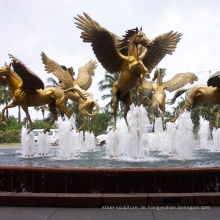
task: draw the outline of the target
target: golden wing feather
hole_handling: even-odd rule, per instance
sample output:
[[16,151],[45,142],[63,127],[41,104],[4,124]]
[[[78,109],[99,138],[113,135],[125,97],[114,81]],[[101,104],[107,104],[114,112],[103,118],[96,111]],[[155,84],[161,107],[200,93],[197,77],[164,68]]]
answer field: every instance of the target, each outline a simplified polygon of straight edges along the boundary
[[74,18],[79,22],[75,22],[75,23],[79,29],[83,30],[81,33],[81,37],[83,40],[83,42],[87,42],[92,43],[91,45],[96,56],[99,61],[106,70],[110,73],[114,73],[120,70],[122,64],[125,57],[119,51],[116,44],[116,35],[113,34],[101,26],[89,16],[85,13],[83,13],[85,17],[84,17],[80,15],[79,16]]
[[92,83],[92,76],[96,75],[95,74],[94,70],[95,70],[97,66],[97,62],[95,61],[90,60],[90,61],[83,66],[79,68],[78,73],[78,75],[76,79],[77,84],[81,87],[80,88],[87,91],[90,87]]
[[73,87],[72,77],[70,75],[67,70],[64,70],[63,67],[54,61],[48,58],[44,52],[42,52],[41,55],[43,63],[45,66],[45,71],[47,71],[47,73],[51,73],[55,76],[61,81],[64,83],[67,88],[69,88]]
[[27,89],[44,89],[44,84],[40,78],[24,64],[24,63],[14,56],[10,54],[9,55],[9,56],[12,60],[12,65],[15,72],[19,75],[23,82],[22,87],[22,88]]
[[144,90],[149,91],[149,92],[153,90],[153,86],[154,82],[150,82],[145,79],[143,79],[142,86]]
[[144,50],[141,55],[140,53],[140,58],[148,69],[149,73],[155,68],[158,64],[166,55],[167,54],[171,54],[175,51],[177,43],[181,40],[181,37],[183,35],[177,32],[173,33],[173,31],[170,31],[170,32],[160,35],[153,39],[147,49],[144,49]]
[[173,78],[166,82],[164,82],[165,84],[165,89],[170,92],[174,91],[184,86],[189,83],[192,84],[199,79],[197,77],[194,73],[189,72],[185,72],[187,73],[180,73],[176,74]]

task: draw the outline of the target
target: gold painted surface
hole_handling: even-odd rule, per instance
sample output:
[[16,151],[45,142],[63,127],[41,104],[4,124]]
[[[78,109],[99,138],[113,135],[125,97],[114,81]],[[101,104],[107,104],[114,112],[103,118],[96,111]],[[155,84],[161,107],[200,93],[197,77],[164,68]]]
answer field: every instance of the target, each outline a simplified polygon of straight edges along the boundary
[[[71,114],[65,105],[65,97],[64,92],[60,88],[50,87],[44,88],[44,84],[38,76],[27,68],[21,61],[12,55],[9,56],[12,58],[12,63],[9,65],[5,64],[0,70],[0,76],[5,78],[13,94],[13,102],[3,108],[1,118],[1,122],[5,127],[6,125],[4,114],[6,109],[15,107],[19,105],[24,110],[29,121],[31,126],[28,133],[34,129],[34,126],[28,111],[28,107],[33,106],[39,106],[48,104],[48,105],[53,117],[52,121],[48,127],[43,132],[49,131],[51,126],[57,119],[56,107],[62,112],[64,112],[70,119]],[[11,70],[11,64],[15,70],[18,72]],[[30,82],[28,84],[27,78]]]
[[[94,61],[90,61],[82,67],[80,68],[79,69],[77,80],[74,79],[72,74],[69,74],[68,69],[63,66],[60,65],[51,59],[47,57],[45,53],[41,52],[42,60],[45,66],[45,70],[49,73],[52,73],[60,80],[61,84],[61,89],[64,90],[66,98],[71,100],[79,104],[78,110],[81,115],[83,116],[84,120],[83,124],[77,130],[77,132],[81,131],[90,117],[90,127],[89,131],[91,132],[94,119],[94,117],[99,111],[99,107],[98,103],[94,101],[92,95],[85,91],[87,89],[90,87],[92,82],[91,75],[94,75],[94,71],[97,63]],[[79,93],[77,93],[71,90],[73,89],[78,92]],[[96,107],[95,111],[93,112],[93,107]],[[83,100],[83,96],[87,98]],[[81,96],[79,95],[82,94]]]
[[[172,122],[175,122],[176,120],[179,116],[181,114],[186,110],[189,111],[195,108],[200,102],[204,102],[210,104],[220,104],[220,89],[219,87],[215,87],[203,85],[197,85],[187,90],[186,88],[184,91],[185,93],[186,91],[185,98],[185,105],[184,105],[173,119],[168,119]],[[177,97],[181,95],[181,89],[180,91],[178,90],[174,96],[172,100],[172,103],[174,103]],[[218,114],[217,115],[219,118]]]
[[[139,28],[128,30],[122,39],[116,35],[104,28],[97,22],[93,20],[90,16],[84,13],[84,16],[78,15],[79,16],[74,18],[77,20],[76,24],[78,28],[82,30],[81,35],[83,42],[91,43],[92,48],[97,58],[104,68],[110,73],[121,71],[121,73],[117,81],[113,84],[111,107],[111,112],[114,116],[114,131],[116,128],[116,119],[119,103],[119,101],[122,101],[124,105],[124,118],[128,127],[129,127],[127,120],[127,113],[129,110],[132,103],[132,89],[137,86],[138,93],[138,105],[140,105],[142,97],[142,83],[144,78],[150,78],[149,74],[160,61],[164,58],[166,54],[171,54],[175,49],[177,44],[180,40],[182,35],[179,33],[171,31],[167,33],[158,36],[152,40],[149,40],[142,31],[142,29],[138,30]],[[142,48],[138,48],[141,44]]]
[[166,69],[159,68],[158,70],[157,68],[154,74],[153,81],[157,80],[155,81],[157,82],[149,82],[146,80],[143,81],[143,90],[152,91],[153,91],[152,102],[152,106],[153,124],[153,128],[152,132],[154,132],[155,126],[155,117],[157,117],[158,109],[158,108],[161,110],[162,114],[162,120],[163,130],[165,130],[164,122],[165,108],[165,101],[166,95],[165,90],[171,92],[184,86],[188,83],[193,84],[195,80],[196,81],[198,80],[196,75],[193,73],[188,72],[186,73],[179,73],[169,80],[165,82],[161,81],[165,75]]

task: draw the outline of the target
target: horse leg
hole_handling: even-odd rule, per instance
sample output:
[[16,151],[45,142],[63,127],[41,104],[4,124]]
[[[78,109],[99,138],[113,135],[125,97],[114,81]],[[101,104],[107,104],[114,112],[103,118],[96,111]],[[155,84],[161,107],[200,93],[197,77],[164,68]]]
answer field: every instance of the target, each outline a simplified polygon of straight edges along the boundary
[[33,129],[34,131],[34,126],[30,116],[29,114],[28,107],[27,105],[22,105],[22,108],[25,112],[29,122],[30,122],[31,127],[30,128],[27,133],[29,134]]
[[168,121],[175,122],[179,116],[179,115],[183,113],[186,107],[185,104],[179,111],[176,115],[175,118],[171,119],[170,117],[168,120]]
[[[64,96],[66,95],[62,95],[60,98],[59,96],[56,98],[55,107],[56,110],[56,106],[59,110],[60,111],[67,115],[67,116],[70,120],[72,114],[71,113],[67,108],[66,105],[68,99]],[[55,109],[55,112],[51,103],[51,106],[53,110],[54,114],[58,115],[57,114]]]
[[152,133],[156,132],[155,131],[155,115],[156,114],[152,113],[153,120],[153,124]]
[[76,133],[77,131],[77,133],[81,131],[87,122],[88,121],[88,117],[85,111],[79,111],[79,113],[83,116],[84,120],[83,124],[81,125],[79,129],[77,129]]
[[113,131],[117,130],[116,129],[116,123],[118,108],[119,101],[117,93],[118,90],[117,89],[118,82],[116,81],[113,86],[112,96],[111,105],[111,113],[113,114],[114,118],[114,129]]
[[[92,128],[94,120],[94,116],[90,116],[90,125],[89,132],[91,133],[92,132]],[[91,115],[92,113],[92,111],[94,107],[94,103],[92,101],[89,107],[89,110],[88,110]]]
[[51,113],[53,118],[51,122],[47,128],[43,130],[44,133],[49,132],[51,127],[58,118],[56,109],[56,105],[53,104],[55,103],[51,104],[47,104],[49,105],[49,109]]
[[127,114],[130,109],[130,105],[132,104],[132,93],[130,90],[129,93],[128,92],[123,102],[125,106],[124,113],[124,118],[128,128],[130,131],[130,127],[129,124],[127,120]]
[[92,116],[89,118],[91,119],[90,123],[90,127],[89,132],[91,133],[92,132],[92,128],[94,120],[94,117]]
[[163,131],[165,131],[165,127],[164,120],[165,111],[162,111],[162,121]]
[[17,105],[17,104],[13,102],[3,108],[1,118],[1,122],[4,127],[6,126],[5,118],[4,114],[6,109],[16,107]]
[[142,94],[143,88],[142,84],[143,80],[143,74],[141,74],[139,78],[139,81],[137,85],[137,91],[138,105],[139,107],[142,103]]
[[220,127],[218,126],[219,122],[220,113],[220,109],[217,113],[216,124],[216,128]]
[[161,108],[162,114],[162,121],[163,131],[165,131],[164,119],[165,113],[165,105],[161,104],[162,105],[159,105],[160,110]]
[[67,109],[65,105],[61,105],[57,106],[60,111],[65,113],[69,119],[70,119],[72,115],[70,111]]

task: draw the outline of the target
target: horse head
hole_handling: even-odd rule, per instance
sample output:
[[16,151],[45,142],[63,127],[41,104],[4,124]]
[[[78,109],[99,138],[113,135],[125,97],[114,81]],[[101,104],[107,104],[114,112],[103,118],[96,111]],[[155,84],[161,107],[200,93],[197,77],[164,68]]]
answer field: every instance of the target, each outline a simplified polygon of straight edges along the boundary
[[162,82],[163,77],[166,75],[166,69],[164,68],[158,68],[160,69],[156,68],[156,70],[154,74],[154,76],[152,80],[155,81],[157,78],[157,82],[160,82],[158,83]]
[[0,75],[2,76],[6,76],[7,73],[11,71],[11,62],[10,65],[7,65],[6,61],[5,64],[5,65],[1,67],[0,71]]
[[136,34],[134,35],[134,39],[136,43],[136,44],[140,44],[145,47],[149,46],[150,45],[150,41],[142,31],[142,29],[141,27],[139,31],[137,27],[136,29]]

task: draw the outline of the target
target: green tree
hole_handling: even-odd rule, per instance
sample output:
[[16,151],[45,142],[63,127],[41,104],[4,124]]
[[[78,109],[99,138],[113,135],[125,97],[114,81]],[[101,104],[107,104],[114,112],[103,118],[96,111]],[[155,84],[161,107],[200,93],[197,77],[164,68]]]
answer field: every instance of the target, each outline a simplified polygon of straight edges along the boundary
[[[0,105],[4,105],[7,106],[12,99],[12,93],[8,85],[4,85],[6,86],[0,86]],[[7,108],[6,110],[6,117],[7,119],[9,115],[8,110]]]
[[40,106],[36,106],[33,108],[37,111],[41,110],[42,115],[43,117],[43,121],[45,118],[45,111],[49,110],[48,109],[48,106],[47,105],[44,105]]
[[[104,77],[105,78],[98,83],[99,89],[100,91],[109,90],[109,92],[103,95],[102,95],[101,99],[104,100],[108,99],[112,97],[112,91],[113,85],[118,78],[120,74],[120,71],[116,72],[113,74],[111,74],[106,71]],[[110,103],[112,101],[109,101],[109,102],[106,106],[107,108],[110,107]]]
[[48,77],[47,79],[47,83],[49,83],[51,84],[46,87],[53,87],[54,85],[59,86],[60,86],[60,82],[59,84],[53,77]]
[[97,136],[106,132],[108,126],[112,126],[114,124],[112,119],[113,119],[112,115],[109,114],[106,108],[103,108],[95,117],[94,119],[93,130],[94,135]]

